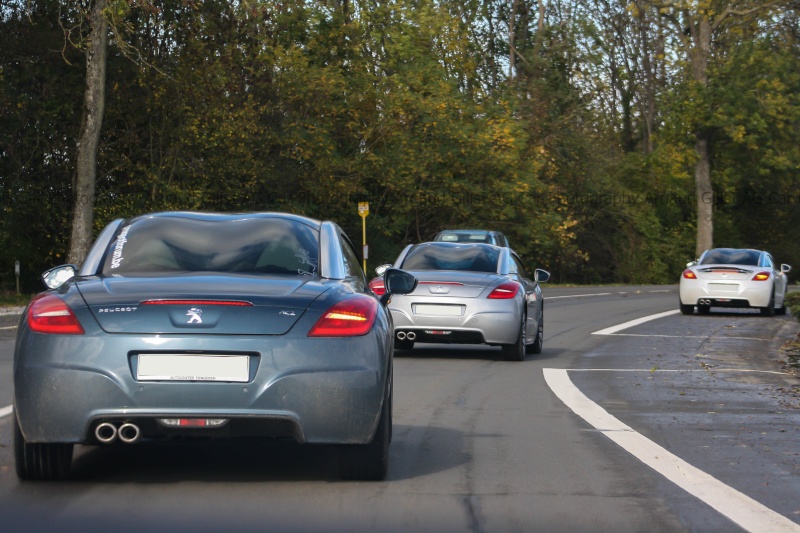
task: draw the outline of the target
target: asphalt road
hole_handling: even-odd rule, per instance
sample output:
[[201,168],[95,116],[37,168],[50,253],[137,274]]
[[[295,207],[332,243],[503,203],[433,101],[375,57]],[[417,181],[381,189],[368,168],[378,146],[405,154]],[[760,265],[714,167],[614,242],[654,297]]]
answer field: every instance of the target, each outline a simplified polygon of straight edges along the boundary
[[[763,317],[748,311],[713,313],[708,316],[654,315],[677,310],[677,287],[545,289],[545,343],[543,353],[515,363],[503,361],[498,348],[423,345],[396,355],[395,366],[394,434],[389,479],[379,483],[338,482],[331,449],[287,445],[220,444],[196,447],[143,445],[77,449],[73,479],[60,483],[18,483],[13,471],[10,416],[0,416],[0,529],[18,532],[48,529],[94,531],[486,531],[800,531],[800,380],[782,372],[779,347],[798,333],[798,323],[789,317]],[[0,329],[0,410],[11,403],[13,329]],[[652,319],[620,329],[607,329],[644,317]],[[0,327],[13,327],[14,318],[0,316]]]

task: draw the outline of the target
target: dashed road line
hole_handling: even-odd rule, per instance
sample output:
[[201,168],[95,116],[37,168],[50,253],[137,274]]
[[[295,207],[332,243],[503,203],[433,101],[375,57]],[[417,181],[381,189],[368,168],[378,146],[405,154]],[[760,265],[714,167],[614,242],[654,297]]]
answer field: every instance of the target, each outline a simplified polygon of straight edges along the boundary
[[571,382],[566,369],[544,368],[543,372],[545,380],[556,396],[569,408],[597,430],[657,472],[728,518],[747,531],[756,533],[785,532],[800,532],[800,526],[783,516],[681,459],[642,435],[623,423],[587,397]]

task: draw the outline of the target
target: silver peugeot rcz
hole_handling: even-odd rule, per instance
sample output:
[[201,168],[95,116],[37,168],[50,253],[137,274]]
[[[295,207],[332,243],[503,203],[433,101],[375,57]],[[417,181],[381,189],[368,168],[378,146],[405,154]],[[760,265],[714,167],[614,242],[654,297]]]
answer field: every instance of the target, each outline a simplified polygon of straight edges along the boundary
[[[80,269],[69,264],[44,273],[44,281],[51,289],[34,297],[21,318],[14,360],[14,442],[17,474],[21,479],[60,479],[70,471],[74,444],[107,445],[164,439],[259,437],[341,445],[341,473],[344,478],[383,479],[387,473],[392,417],[392,319],[384,304],[369,290],[352,243],[336,224],[282,213],[216,214],[172,212],[115,220],[101,233]],[[411,292],[417,280],[405,273],[393,270],[386,274],[387,292]]]
[[[396,349],[412,349],[415,342],[454,343],[478,343],[501,346],[508,360],[523,360],[526,353],[540,353],[543,346],[543,302],[540,284],[547,281],[551,274],[539,268],[529,277],[519,257],[509,248],[486,244],[428,242],[406,247],[393,265],[412,274],[419,281],[416,290],[409,294],[393,296],[389,304],[395,327]],[[371,282],[372,289],[380,294],[384,280],[377,278]]]

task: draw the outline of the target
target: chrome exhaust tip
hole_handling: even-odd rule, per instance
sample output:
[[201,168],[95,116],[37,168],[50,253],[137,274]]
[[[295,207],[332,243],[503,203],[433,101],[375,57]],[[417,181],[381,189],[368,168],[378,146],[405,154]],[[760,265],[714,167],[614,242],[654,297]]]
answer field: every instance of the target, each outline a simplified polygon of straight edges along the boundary
[[116,427],[112,424],[108,422],[103,422],[96,427],[95,432],[95,436],[99,442],[104,444],[108,444],[114,441],[118,435],[118,431]]
[[416,337],[416,333],[412,331],[406,334],[406,338],[410,341],[414,341]]
[[134,443],[138,441],[141,435],[140,429],[137,425],[130,423],[125,423],[119,428],[118,432],[120,440],[123,442],[130,444]]
[[402,331],[398,331],[400,332],[397,332],[396,337],[398,340],[405,340],[406,338],[406,333]]

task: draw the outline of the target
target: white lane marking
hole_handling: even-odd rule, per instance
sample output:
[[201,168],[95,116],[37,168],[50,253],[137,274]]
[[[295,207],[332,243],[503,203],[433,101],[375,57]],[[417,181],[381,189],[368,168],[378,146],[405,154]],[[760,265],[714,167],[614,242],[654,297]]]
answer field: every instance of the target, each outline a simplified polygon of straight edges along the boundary
[[572,298],[582,298],[586,297],[603,296],[610,295],[613,293],[593,293],[591,294],[584,294],[572,295],[558,296],[544,297],[545,300],[563,299]]
[[543,372],[545,380],[550,388],[565,405],[604,435],[660,474],[748,531],[762,533],[775,532],[800,531],[799,525],[679,458],[637,432],[614,417],[583,394],[571,381],[565,369],[544,368]]
[[619,331],[638,325],[643,323],[679,313],[679,310],[675,309],[670,311],[647,316],[600,330],[593,332],[594,335],[612,335]]
[[2,418],[8,416],[12,413],[13,409],[13,407],[11,406],[7,406],[3,408],[0,408],[0,418]]
[[17,329],[18,326],[9,326],[5,327],[0,327],[0,330],[4,330]]
[[706,373],[710,372],[717,373],[760,373],[777,375],[786,377],[786,373],[777,371],[772,371],[752,369],[726,368],[716,368],[710,365],[708,368],[696,369],[664,369],[658,368],[652,369],[625,369],[603,368],[569,369],[570,372],[636,372],[659,373],[683,373],[702,372]]

